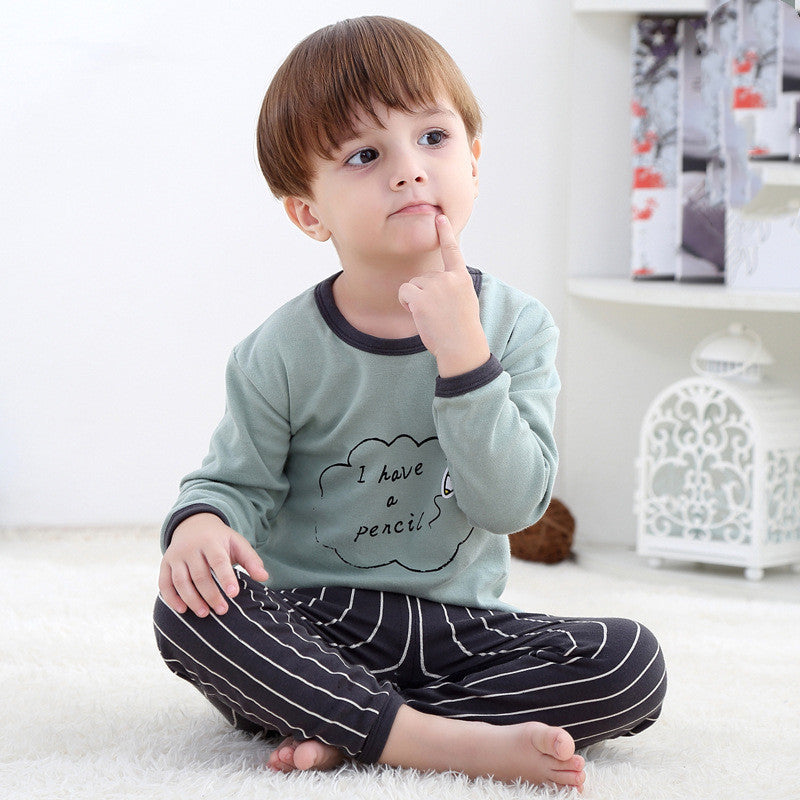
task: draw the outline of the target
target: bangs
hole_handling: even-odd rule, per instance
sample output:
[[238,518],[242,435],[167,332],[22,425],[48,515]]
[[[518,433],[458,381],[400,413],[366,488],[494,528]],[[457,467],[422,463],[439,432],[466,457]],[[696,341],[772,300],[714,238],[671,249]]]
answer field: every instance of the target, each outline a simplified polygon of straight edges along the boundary
[[[448,55],[435,41],[422,32],[405,25],[398,31],[387,19],[376,32],[375,18],[348,21],[332,26],[321,39],[309,74],[327,77],[310,83],[306,109],[312,114],[306,129],[312,134],[311,146],[316,154],[328,159],[342,142],[354,135],[357,118],[365,117],[380,125],[375,105],[408,112],[420,106],[434,104],[443,94],[451,98],[460,112],[464,104],[464,90],[471,95],[460,72]],[[473,127],[465,116],[467,132]],[[346,25],[345,36],[338,30]]]

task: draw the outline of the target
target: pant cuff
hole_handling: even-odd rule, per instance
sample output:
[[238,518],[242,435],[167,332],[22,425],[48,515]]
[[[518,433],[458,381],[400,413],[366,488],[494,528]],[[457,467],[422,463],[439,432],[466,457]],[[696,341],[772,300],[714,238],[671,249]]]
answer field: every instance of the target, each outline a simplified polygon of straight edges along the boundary
[[392,726],[399,709],[404,703],[403,698],[392,691],[386,705],[379,715],[378,719],[369,732],[365,740],[364,745],[357,757],[359,761],[369,764],[377,762],[383,751]]

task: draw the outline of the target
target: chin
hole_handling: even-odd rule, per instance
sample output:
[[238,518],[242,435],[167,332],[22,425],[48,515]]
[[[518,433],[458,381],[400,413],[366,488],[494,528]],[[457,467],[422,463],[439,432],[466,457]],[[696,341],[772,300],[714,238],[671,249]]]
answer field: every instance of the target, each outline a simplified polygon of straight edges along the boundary
[[415,253],[426,254],[439,250],[440,245],[438,239],[435,229],[432,230],[418,231],[410,233],[403,238],[400,249],[411,255]]

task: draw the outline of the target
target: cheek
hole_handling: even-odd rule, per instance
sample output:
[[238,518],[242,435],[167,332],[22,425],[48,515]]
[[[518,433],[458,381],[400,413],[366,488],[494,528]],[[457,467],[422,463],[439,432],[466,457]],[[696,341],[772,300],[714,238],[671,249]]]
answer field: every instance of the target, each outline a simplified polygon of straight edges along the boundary
[[454,186],[455,190],[455,194],[454,198],[456,207],[468,218],[478,193],[477,178],[473,176],[472,170],[470,169],[460,175],[458,181]]
[[460,170],[459,179],[461,190],[465,197],[469,197],[473,199],[476,195],[477,191],[477,173],[470,161]]

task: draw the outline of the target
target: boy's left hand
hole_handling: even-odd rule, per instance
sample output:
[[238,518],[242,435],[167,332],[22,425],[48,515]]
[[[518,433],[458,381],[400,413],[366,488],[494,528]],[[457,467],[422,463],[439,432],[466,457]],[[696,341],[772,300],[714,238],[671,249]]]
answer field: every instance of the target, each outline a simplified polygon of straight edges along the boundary
[[412,315],[423,344],[436,358],[440,376],[445,378],[463,374],[479,367],[490,358],[490,350],[479,318],[479,305],[473,282],[448,219],[445,215],[438,215],[435,220],[444,269],[416,277],[401,286],[398,293],[399,301]]

